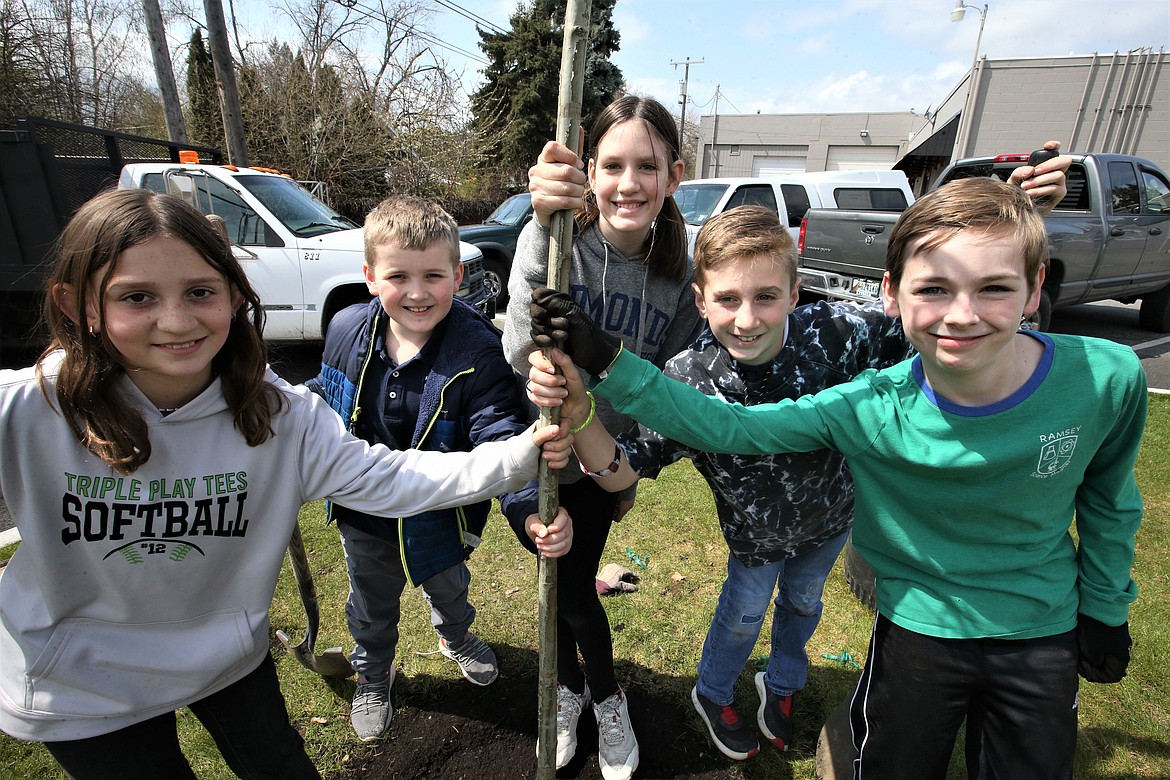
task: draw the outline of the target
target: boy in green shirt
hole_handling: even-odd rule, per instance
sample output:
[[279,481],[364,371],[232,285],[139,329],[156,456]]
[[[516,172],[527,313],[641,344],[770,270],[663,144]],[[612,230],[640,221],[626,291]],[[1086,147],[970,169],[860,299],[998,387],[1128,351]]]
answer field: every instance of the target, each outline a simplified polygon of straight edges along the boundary
[[[971,777],[1071,778],[1076,736],[1077,672],[1092,682],[1120,681],[1129,659],[1128,606],[1138,593],[1130,572],[1142,507],[1133,472],[1146,412],[1146,378],[1132,349],[1097,339],[1017,331],[1019,320],[1037,309],[1048,255],[1044,224],[1018,188],[987,179],[967,179],[930,193],[905,212],[890,237],[882,295],[887,313],[898,318],[919,356],[886,370],[864,372],[856,381],[792,402],[746,407],[725,403],[647,369],[592,325],[566,297],[546,290],[534,292],[534,336],[540,344],[565,337],[565,350],[595,377],[597,393],[657,432],[700,450],[757,455],[831,447],[846,456],[856,484],[854,544],[876,570],[878,612],[869,653],[851,710],[858,778],[943,778],[960,723],[967,718],[967,763]],[[583,468],[603,470],[615,453],[607,435],[591,435],[588,426],[574,440]],[[563,364],[572,408],[581,409],[582,389],[571,366]],[[1079,546],[1068,533],[1075,515]]]

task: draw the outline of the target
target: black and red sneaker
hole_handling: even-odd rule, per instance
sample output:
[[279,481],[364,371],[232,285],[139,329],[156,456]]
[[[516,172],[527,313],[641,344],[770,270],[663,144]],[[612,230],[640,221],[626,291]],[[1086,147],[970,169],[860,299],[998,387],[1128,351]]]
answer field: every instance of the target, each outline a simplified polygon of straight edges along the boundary
[[735,760],[745,760],[759,753],[759,743],[757,738],[745,722],[740,719],[734,707],[717,705],[697,691],[696,686],[692,691],[691,697],[695,707],[707,727],[710,736],[716,747],[726,756]]
[[767,691],[764,681],[764,672],[758,672],[755,677],[755,682],[760,701],[757,717],[759,727],[764,736],[781,751],[786,751],[791,743],[793,732],[792,721],[793,695],[779,696]]

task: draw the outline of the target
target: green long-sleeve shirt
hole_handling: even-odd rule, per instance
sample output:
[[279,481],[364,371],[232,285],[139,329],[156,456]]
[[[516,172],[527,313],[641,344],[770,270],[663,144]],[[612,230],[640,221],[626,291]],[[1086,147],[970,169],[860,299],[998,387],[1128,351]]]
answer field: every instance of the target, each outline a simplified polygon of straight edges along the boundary
[[[1146,416],[1147,398],[1144,373],[1133,350],[1107,341],[1039,333],[1045,354],[1029,382],[1006,400],[986,407],[961,407],[934,396],[923,377],[919,357],[882,371],[867,371],[856,380],[798,400],[747,407],[726,403],[663,376],[656,368],[624,352],[595,391],[619,409],[666,436],[698,449],[756,455],[831,447],[845,455],[856,484],[854,543],[876,572],[878,610],[902,627],[931,636],[1027,638],[1050,635],[1073,629],[1078,611],[1114,626],[1124,621],[1138,590],[1130,575],[1142,506],[1133,471]],[[1075,516],[1079,546],[1069,533]]]

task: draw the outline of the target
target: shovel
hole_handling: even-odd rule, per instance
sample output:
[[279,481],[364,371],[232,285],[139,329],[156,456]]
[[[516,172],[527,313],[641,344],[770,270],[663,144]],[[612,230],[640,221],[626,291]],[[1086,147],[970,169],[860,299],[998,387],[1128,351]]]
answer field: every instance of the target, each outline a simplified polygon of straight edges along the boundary
[[306,633],[299,644],[294,645],[287,634],[280,630],[275,632],[279,641],[303,666],[325,677],[344,678],[353,675],[352,666],[340,647],[328,648],[318,655],[314,651],[319,622],[318,599],[298,523],[294,527],[288,550],[294,576],[306,614]]

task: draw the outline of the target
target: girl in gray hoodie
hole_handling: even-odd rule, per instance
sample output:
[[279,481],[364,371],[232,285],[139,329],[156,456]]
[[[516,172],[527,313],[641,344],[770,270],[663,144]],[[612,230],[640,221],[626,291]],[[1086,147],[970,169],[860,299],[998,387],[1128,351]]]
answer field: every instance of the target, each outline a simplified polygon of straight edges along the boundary
[[[462,453],[395,451],[349,436],[342,421],[320,398],[277,377],[267,366],[261,303],[227,243],[198,211],[180,199],[139,189],[103,193],[82,207],[63,232],[44,304],[52,343],[33,368],[0,372],[0,496],[8,505],[23,540],[0,577],[0,729],[16,738],[42,742],[72,778],[195,777],[178,745],[174,710],[186,706],[205,724],[234,773],[247,778],[318,778],[287,715],[269,648],[269,607],[300,506],[325,496],[375,515],[393,517],[459,505],[518,488],[535,475],[538,447],[553,434],[527,432]],[[567,462],[567,438],[544,456],[555,468]]]

